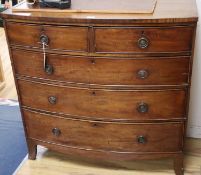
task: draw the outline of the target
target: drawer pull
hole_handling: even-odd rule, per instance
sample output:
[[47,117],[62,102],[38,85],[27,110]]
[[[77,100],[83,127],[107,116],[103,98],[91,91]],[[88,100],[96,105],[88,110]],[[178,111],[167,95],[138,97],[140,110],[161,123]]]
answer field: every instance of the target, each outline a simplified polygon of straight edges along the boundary
[[49,98],[48,96],[48,100],[50,104],[56,104],[57,100],[58,99],[54,96],[50,96]]
[[149,72],[146,70],[142,69],[141,71],[140,69],[137,73],[137,77],[140,79],[145,79],[149,76]]
[[53,135],[57,137],[61,135],[61,130],[58,128],[53,128],[52,131]]
[[48,46],[49,40],[47,36],[46,35],[42,35],[41,34],[40,39],[42,45],[43,55],[43,68],[45,72],[49,75],[51,75],[53,72],[53,66],[48,64],[47,63],[46,48]]
[[40,43],[43,44],[48,45],[49,41],[49,40],[48,36],[47,36],[43,34],[40,36]]
[[53,66],[48,64],[46,64],[45,67],[45,72],[49,75],[53,74]]
[[147,140],[145,136],[138,136],[137,141],[139,142],[137,143],[144,144],[148,141]]
[[149,45],[149,40],[145,37],[144,36],[142,37],[138,40],[138,46],[140,49],[144,49],[148,47]]
[[143,102],[139,104],[137,108],[138,112],[141,113],[147,113],[149,109],[149,108],[148,104],[147,104]]

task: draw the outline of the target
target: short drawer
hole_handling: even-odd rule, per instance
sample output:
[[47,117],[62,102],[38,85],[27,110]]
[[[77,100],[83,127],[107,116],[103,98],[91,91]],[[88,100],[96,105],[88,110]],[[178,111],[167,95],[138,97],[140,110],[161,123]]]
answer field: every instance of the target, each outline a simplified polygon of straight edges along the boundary
[[116,58],[118,59],[110,58],[100,58],[78,57],[60,55],[48,54],[47,57],[46,68],[44,68],[43,55],[42,53],[32,52],[28,52],[20,50],[14,50],[13,48],[12,53],[16,73],[20,75],[60,81],[64,81],[69,82],[90,84],[107,85],[117,85],[121,86],[126,85],[178,85],[187,84],[189,79],[189,57],[176,57],[146,58],[132,59]]
[[27,133],[29,138],[37,139],[58,144],[64,145],[75,148],[82,149],[87,149],[107,151],[130,152],[176,152],[181,150],[182,146],[182,136],[184,127],[182,123],[145,123],[141,124],[119,123],[107,123],[101,122],[87,121],[83,121],[58,118],[54,116],[44,115],[24,110],[23,113],[25,121]]
[[87,46],[88,31],[87,27],[80,27],[62,26],[40,25],[29,24],[19,23],[13,23],[10,22],[6,23],[7,30],[9,43],[13,45],[17,45],[27,47],[31,47],[42,48],[41,40],[42,38],[47,37],[48,41],[48,46],[45,47],[48,49],[63,50],[72,51],[76,51],[87,52],[88,47]]
[[88,118],[116,120],[144,120],[163,119],[182,118],[185,116],[186,94],[185,90],[143,90],[139,91],[135,90],[104,90],[81,88],[65,87],[54,85],[42,84],[28,81],[18,80],[18,82],[22,105],[38,109],[59,113],[63,113],[74,116],[78,116]]
[[187,52],[191,51],[192,47],[192,40],[194,31],[193,27],[185,26],[177,27],[170,27],[152,28],[148,27],[146,28],[134,28],[130,27],[126,28],[122,28],[118,27],[110,28],[102,27],[104,28],[95,28],[95,47],[96,45],[95,51],[97,52],[116,53],[114,52],[121,53],[132,53],[139,52],[137,53],[150,52]]

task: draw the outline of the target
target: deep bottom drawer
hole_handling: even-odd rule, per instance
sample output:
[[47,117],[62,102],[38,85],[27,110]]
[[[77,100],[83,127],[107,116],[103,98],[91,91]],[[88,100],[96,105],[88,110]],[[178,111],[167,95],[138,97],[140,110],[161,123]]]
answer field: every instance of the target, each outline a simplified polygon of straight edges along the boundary
[[101,122],[87,121],[73,120],[69,119],[59,118],[55,116],[45,115],[25,110],[23,112],[25,120],[28,137],[48,142],[51,142],[64,145],[71,146],[74,148],[90,149],[95,150],[113,151],[122,152],[176,152],[181,150],[182,146],[182,142],[183,124],[178,122],[176,123],[145,123],[141,124],[121,123]]

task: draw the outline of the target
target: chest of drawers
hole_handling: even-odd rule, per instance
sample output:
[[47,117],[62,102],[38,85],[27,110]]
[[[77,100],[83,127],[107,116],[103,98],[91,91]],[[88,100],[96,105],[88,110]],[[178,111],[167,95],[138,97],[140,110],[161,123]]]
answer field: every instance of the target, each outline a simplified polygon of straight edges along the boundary
[[17,88],[26,135],[30,159],[36,159],[37,145],[43,145],[50,149],[64,153],[99,159],[125,160],[174,158],[174,168],[177,175],[183,175],[183,154],[185,131],[188,115],[189,90],[190,90],[194,43],[197,19],[195,0],[173,0],[158,0],[154,15],[104,14],[87,14],[43,13],[13,13],[8,10],[2,14],[10,51],[11,60]]

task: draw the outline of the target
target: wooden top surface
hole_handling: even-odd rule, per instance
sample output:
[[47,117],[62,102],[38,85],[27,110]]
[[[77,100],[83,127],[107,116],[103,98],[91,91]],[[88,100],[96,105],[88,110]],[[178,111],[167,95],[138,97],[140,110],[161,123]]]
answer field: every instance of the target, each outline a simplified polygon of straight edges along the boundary
[[[56,22],[61,23],[59,22],[72,23],[98,23],[102,24],[102,23],[106,24],[117,23],[127,23],[131,24],[142,23],[171,23],[196,22],[198,18],[196,4],[196,0],[157,0],[156,6],[153,14],[111,14],[89,13],[68,13],[62,12],[64,13],[41,12],[24,13],[14,12],[10,9],[6,10],[0,15],[4,18],[24,20],[24,19],[28,19],[34,21]],[[116,0],[110,0],[115,4]]]
[[12,11],[19,12],[47,12],[64,13],[62,12],[69,13],[111,13],[124,13],[128,14],[139,13],[153,13],[156,5],[157,0],[114,0],[116,1],[108,0],[72,0],[71,7],[71,8],[62,10],[55,8],[40,8],[39,5],[29,6],[27,5],[26,1],[25,1],[14,7],[13,7]]

